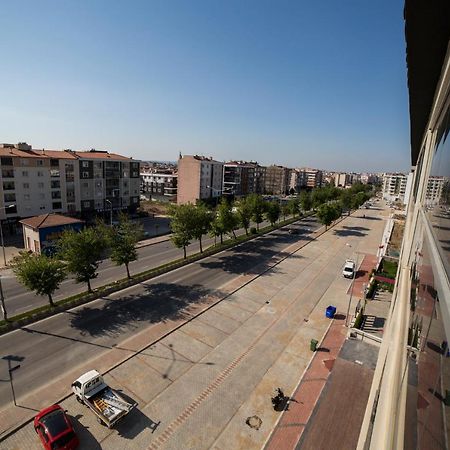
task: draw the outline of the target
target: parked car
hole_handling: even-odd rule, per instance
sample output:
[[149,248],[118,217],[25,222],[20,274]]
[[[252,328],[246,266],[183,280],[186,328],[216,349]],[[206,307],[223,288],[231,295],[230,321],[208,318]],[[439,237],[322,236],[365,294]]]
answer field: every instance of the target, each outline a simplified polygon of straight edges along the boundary
[[346,278],[353,278],[355,273],[355,263],[353,260],[347,259],[349,260],[346,260],[343,270],[343,276]]
[[71,450],[77,448],[79,444],[78,438],[66,413],[59,405],[55,404],[40,411],[34,418],[34,428],[46,450]]
[[290,228],[288,231],[288,233],[292,235],[296,235],[299,234],[299,230],[295,228]]

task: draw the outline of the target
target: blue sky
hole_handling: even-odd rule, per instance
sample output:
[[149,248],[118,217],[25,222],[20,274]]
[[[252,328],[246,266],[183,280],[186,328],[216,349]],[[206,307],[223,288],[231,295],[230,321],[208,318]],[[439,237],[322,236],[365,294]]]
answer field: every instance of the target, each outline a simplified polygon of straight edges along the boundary
[[3,27],[0,49],[2,68],[0,72],[0,142],[26,141],[37,148],[103,149],[146,160],[175,160],[179,153],[208,155],[220,160],[253,159],[265,164],[277,163],[289,166],[311,166],[325,169],[371,171],[407,170],[409,166],[409,129],[403,14],[403,2],[398,0],[363,1],[359,0],[291,1],[240,0],[206,1],[41,1],[2,2],[1,11]]

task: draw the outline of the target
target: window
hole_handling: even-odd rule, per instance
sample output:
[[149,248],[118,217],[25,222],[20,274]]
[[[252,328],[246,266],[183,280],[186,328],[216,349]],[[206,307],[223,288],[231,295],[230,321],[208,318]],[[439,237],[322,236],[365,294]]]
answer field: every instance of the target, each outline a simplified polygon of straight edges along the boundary
[[11,166],[13,165],[13,161],[12,157],[1,157],[0,160],[1,164],[7,166]]
[[22,171],[22,176],[24,177],[28,177],[28,171]]
[[88,168],[89,166],[89,162],[87,161],[82,161],[82,167],[84,168]]
[[84,182],[83,184],[82,182],[83,188],[88,188],[89,187],[89,183]]
[[3,184],[3,189],[4,191],[9,190],[15,190],[15,185],[13,181],[4,181]]
[[29,189],[29,183],[23,183],[23,188],[25,189]]
[[2,172],[2,177],[7,178],[13,178],[14,176],[14,170],[10,169],[3,169]]
[[45,210],[45,208],[46,210],[45,205],[41,205],[39,209],[41,210]]
[[60,202],[53,202],[52,205],[53,209],[61,209],[62,207],[62,203]]
[[102,169],[102,162],[94,162],[94,167],[97,169]]
[[24,166],[28,166],[29,164],[29,160],[24,158],[25,159],[21,159],[21,165]]
[[43,166],[43,160],[37,160],[37,166]]
[[51,188],[60,188],[60,181],[58,180],[52,180],[51,183]]
[[44,188],[44,183],[43,182],[39,182],[38,184],[38,188],[40,188],[40,189]]
[[52,191],[51,194],[52,199],[60,199],[61,197],[61,192],[59,191]]
[[82,178],[89,178],[89,172],[85,171],[83,171],[82,174]]
[[50,166],[53,167],[59,167],[59,160],[57,159],[51,159],[50,162]]
[[14,193],[5,193],[4,196],[4,201],[7,202],[14,202],[16,201],[16,197]]
[[96,187],[101,188],[102,186],[102,182],[96,182]]
[[50,176],[53,177],[58,177],[60,176],[60,172],[59,169],[51,169],[50,172]]
[[38,171],[38,177],[43,177],[43,172],[42,171]]
[[89,201],[85,201],[84,203],[83,201],[83,207],[88,208],[90,207],[90,203]]
[[6,209],[5,208],[5,213],[8,214],[17,214],[17,207],[18,206],[14,205],[10,207]]

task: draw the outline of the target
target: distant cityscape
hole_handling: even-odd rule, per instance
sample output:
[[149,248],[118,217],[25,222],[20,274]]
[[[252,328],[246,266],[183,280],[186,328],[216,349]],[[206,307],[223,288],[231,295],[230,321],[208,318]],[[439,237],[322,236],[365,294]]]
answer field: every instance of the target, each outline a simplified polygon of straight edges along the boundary
[[[309,190],[331,184],[344,189],[356,183],[380,185],[385,199],[392,202],[407,203],[412,185],[412,173],[363,173],[332,171],[306,167],[290,168],[275,164],[264,166],[255,161],[219,161],[211,157],[196,155],[179,155],[178,161],[138,161],[130,157],[93,149],[85,151],[34,149],[27,143],[0,144],[0,157],[2,181],[1,212],[0,219],[13,227],[20,219],[50,213],[58,213],[85,219],[120,211],[136,212],[141,200],[150,200],[182,204],[213,200],[223,196],[235,199],[251,194],[278,196],[295,195],[304,190]],[[430,176],[428,183],[426,201],[429,206],[439,203],[448,179],[444,177]]]

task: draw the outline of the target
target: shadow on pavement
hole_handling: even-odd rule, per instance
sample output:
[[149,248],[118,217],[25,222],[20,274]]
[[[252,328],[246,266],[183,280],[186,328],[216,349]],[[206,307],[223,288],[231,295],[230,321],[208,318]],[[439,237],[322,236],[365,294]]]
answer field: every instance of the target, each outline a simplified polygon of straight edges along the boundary
[[143,284],[146,292],[135,295],[128,295],[114,301],[110,301],[101,307],[85,306],[71,316],[71,326],[92,336],[108,335],[112,336],[120,334],[124,329],[136,329],[139,322],[156,323],[170,320],[185,319],[191,317],[188,309],[189,305],[202,303],[205,297],[213,295],[220,296],[220,291],[211,290],[198,285],[180,285],[168,283],[158,283],[154,284]]
[[89,427],[80,424],[79,420],[83,415],[72,416],[68,414],[69,417],[74,429],[76,434],[80,440],[80,444],[79,448],[82,449],[97,450],[101,450],[102,448],[101,446],[89,430]]
[[362,217],[364,216],[359,216],[358,218],[365,220],[382,220],[382,219],[378,217],[368,216]]
[[341,237],[345,237],[352,236],[362,237],[367,235],[368,234],[351,228],[349,229],[334,230],[334,235]]
[[[146,416],[139,408],[139,405],[128,414],[122,420],[118,422],[115,428],[120,436],[126,439],[133,439],[147,428],[151,430],[151,434],[157,429],[160,424],[160,421],[155,421]],[[124,398],[128,402],[132,403],[135,401],[121,390],[120,389],[120,393]]]

